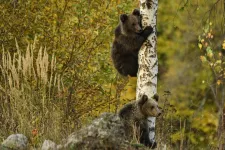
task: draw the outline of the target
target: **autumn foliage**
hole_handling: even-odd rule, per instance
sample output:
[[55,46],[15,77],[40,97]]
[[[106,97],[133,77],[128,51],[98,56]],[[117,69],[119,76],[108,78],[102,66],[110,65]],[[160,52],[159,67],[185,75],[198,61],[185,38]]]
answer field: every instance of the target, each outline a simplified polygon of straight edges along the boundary
[[[139,7],[139,1],[127,0],[122,1],[118,0],[64,0],[34,1],[14,0],[10,1],[2,0],[0,6],[0,115],[0,142],[12,133],[24,133],[32,142],[32,147],[37,147],[46,139],[52,139],[57,143],[74,131],[85,125],[103,112],[117,112],[122,105],[135,98],[136,93],[136,78],[125,78],[120,76],[114,68],[110,56],[110,51],[113,39],[113,31],[117,25],[120,13],[129,13],[135,8]],[[221,1],[214,2],[196,1],[159,1],[157,28],[157,53],[159,61],[158,90],[160,97],[159,105],[163,107],[164,111],[163,115],[158,118],[156,125],[158,146],[162,149],[166,144],[169,149],[199,149],[210,148],[215,149],[224,143],[224,119],[223,114],[225,94],[224,90],[225,64],[224,60],[225,50],[224,27],[220,25],[224,23],[224,6]]]

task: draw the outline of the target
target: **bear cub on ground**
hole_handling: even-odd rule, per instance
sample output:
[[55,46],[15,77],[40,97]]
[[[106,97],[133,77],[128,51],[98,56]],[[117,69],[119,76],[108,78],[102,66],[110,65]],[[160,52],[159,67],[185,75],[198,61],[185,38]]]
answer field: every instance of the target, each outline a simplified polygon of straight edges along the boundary
[[149,139],[149,130],[147,122],[147,118],[150,117],[158,117],[161,113],[162,112],[160,107],[159,107],[157,102],[159,97],[156,93],[152,98],[149,99],[147,95],[143,95],[138,101],[135,100],[125,105],[119,112],[119,116],[122,120],[124,123],[126,136],[129,138],[132,138],[134,130],[134,126],[136,126],[138,130],[139,128],[140,139],[140,143],[144,144],[144,145],[152,148],[156,147],[156,143],[154,142],[153,144]]
[[148,26],[143,30],[141,26],[141,18],[140,11],[136,9],[130,15],[124,14],[120,15],[120,22],[118,26],[116,27],[115,32],[115,37],[111,51],[111,57],[113,61],[113,63],[116,69],[121,75],[126,76],[136,77],[137,76],[138,68],[138,53],[142,45],[146,40],[149,35],[153,32],[153,28],[150,26]]

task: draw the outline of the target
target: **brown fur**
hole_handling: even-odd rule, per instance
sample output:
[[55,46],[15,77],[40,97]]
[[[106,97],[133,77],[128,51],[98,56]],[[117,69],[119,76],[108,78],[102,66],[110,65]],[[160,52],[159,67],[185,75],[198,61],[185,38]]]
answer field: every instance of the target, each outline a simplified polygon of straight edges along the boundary
[[139,10],[135,9],[130,15],[124,14],[120,15],[120,22],[118,26],[116,27],[115,32],[115,37],[111,51],[111,57],[113,61],[115,67],[120,74],[126,76],[130,75],[131,76],[137,76],[138,66],[138,52],[140,49],[142,45],[149,35],[153,32],[153,28],[149,26],[142,30],[141,23],[140,25],[141,18]]
[[152,144],[149,139],[148,136],[149,131],[147,123],[147,117],[156,117],[160,115],[161,113],[161,109],[159,108],[157,103],[158,99],[158,95],[154,95],[153,97],[149,99],[146,95],[143,95],[140,100],[137,101],[135,100],[127,104],[119,111],[119,115],[122,120],[123,120],[125,128],[125,131],[128,138],[132,138],[134,125],[135,126],[140,129],[141,136],[140,137],[140,142],[146,145],[151,147],[153,145]]

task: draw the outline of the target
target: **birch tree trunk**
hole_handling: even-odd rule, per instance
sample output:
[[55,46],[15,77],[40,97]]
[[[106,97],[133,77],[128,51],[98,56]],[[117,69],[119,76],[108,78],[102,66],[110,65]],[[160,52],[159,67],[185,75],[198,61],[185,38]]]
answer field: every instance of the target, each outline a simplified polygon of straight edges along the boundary
[[[152,96],[157,93],[157,84],[158,64],[156,45],[157,44],[156,27],[157,11],[158,7],[158,0],[140,0],[140,10],[142,17],[142,23],[143,27],[150,26],[152,26],[154,31],[148,38],[148,40],[144,43],[139,52],[139,58],[138,62],[139,64],[139,70],[137,76],[137,84],[136,99],[140,99],[141,95],[145,94],[149,97],[153,97]],[[149,133],[149,138],[152,144],[154,145],[155,141],[155,124],[156,118],[154,117],[149,117],[148,119]]]

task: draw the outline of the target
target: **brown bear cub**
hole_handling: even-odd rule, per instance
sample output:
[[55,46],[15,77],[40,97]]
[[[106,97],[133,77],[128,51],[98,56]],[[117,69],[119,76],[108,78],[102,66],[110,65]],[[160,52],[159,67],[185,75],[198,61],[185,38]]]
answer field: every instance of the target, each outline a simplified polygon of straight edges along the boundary
[[116,27],[115,32],[115,37],[111,51],[111,57],[113,61],[115,67],[120,74],[124,76],[128,76],[135,77],[137,76],[138,68],[138,53],[142,45],[146,40],[149,35],[153,32],[153,28],[150,26],[148,26],[143,30],[141,26],[141,18],[140,11],[136,9],[130,15],[124,14],[120,15],[120,22],[118,26]]
[[149,99],[148,96],[144,95],[137,101],[135,100],[125,105],[119,112],[119,116],[122,120],[124,122],[125,130],[126,134],[128,138],[132,138],[133,133],[135,125],[139,130],[140,138],[140,143],[144,144],[144,145],[152,148],[156,147],[156,143],[154,142],[153,144],[149,139],[149,131],[147,122],[147,118],[150,117],[158,117],[161,113],[162,112],[160,107],[159,107],[157,102],[159,97],[158,96],[156,93],[152,98]]

